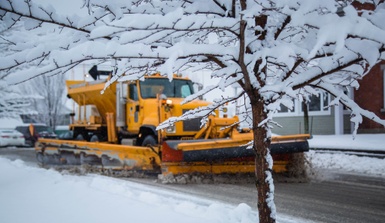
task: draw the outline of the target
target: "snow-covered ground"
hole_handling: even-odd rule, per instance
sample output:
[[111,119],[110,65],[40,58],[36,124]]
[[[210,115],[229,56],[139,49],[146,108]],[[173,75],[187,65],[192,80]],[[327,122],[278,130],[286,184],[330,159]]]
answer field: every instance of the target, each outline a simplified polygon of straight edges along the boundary
[[[240,222],[245,223],[257,221],[257,212],[244,203],[234,206],[216,201],[191,196],[154,187],[98,175],[77,176],[44,169],[29,165],[20,160],[13,161],[0,157],[0,222],[11,223],[22,223],[35,222],[44,223],[109,222],[168,222],[191,223],[202,222],[229,223]],[[385,177],[385,159],[361,157],[339,153],[329,154],[322,154],[312,151],[307,154],[313,167],[345,171],[350,171],[370,175]],[[344,145],[360,149],[368,148],[381,150],[381,146],[385,146],[384,135],[364,137],[358,136],[355,141],[350,142],[335,136],[315,136],[310,142],[311,147],[338,148],[339,141],[345,141]],[[278,212],[278,222],[284,223],[305,222],[301,219],[282,215]],[[325,143],[330,143],[327,147]]]
[[335,153],[316,153],[315,151],[311,151],[307,153],[308,159],[312,166],[314,170],[319,169],[326,169],[335,171],[348,172],[378,177],[385,177],[385,159],[374,158],[370,157],[362,157],[355,155],[346,155],[341,152]]
[[[366,157],[362,157],[354,155],[347,155],[342,152],[326,153],[317,153],[314,151],[309,151],[307,156],[313,167],[317,169],[328,169],[370,175],[372,176],[385,177],[385,159]],[[316,135],[311,139],[309,141],[310,148],[318,148],[342,150],[372,151],[385,152],[385,134],[357,134],[353,140],[352,135]]]
[[11,161],[0,157],[0,207],[0,222],[9,223],[22,223],[33,222],[60,223],[91,222],[95,223],[118,222],[189,222],[193,223],[200,222],[252,222],[256,214],[246,205],[241,204],[235,208],[229,206],[179,194],[175,194],[138,184],[117,179],[95,175],[77,176],[62,174],[55,171],[26,166],[21,160]]
[[[256,222],[257,212],[244,203],[234,206],[214,201],[173,192],[163,189],[131,182],[119,179],[92,174],[85,176],[78,176],[60,173],[56,171],[30,166],[20,160],[13,161],[0,157],[0,222],[9,223],[30,223],[34,222],[45,223],[77,223],[136,222],[144,223],[148,222],[169,223],[175,222],[182,223],[195,223],[199,222],[212,223],[247,223]],[[292,223],[302,221],[290,216],[278,216],[279,222]]]

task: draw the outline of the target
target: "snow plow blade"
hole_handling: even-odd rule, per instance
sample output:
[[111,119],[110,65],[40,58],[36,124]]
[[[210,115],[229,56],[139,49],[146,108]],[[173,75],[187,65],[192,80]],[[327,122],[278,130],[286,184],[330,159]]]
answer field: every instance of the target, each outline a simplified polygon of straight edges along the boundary
[[[248,173],[252,174],[255,172],[254,155],[253,149],[248,149],[246,144],[252,140],[252,133],[248,134],[240,134],[230,139],[194,140],[185,141],[181,140],[175,141],[167,141],[162,144],[162,172],[164,175],[171,174],[199,173],[210,174],[231,174]],[[301,135],[277,136],[272,138],[270,149],[274,162],[273,171],[277,173],[287,172],[293,155],[305,152],[309,150],[309,146],[307,140],[310,136],[306,134]]]
[[67,140],[45,139],[39,139],[35,149],[38,162],[44,166],[59,166],[63,167],[74,166],[80,166],[85,165],[97,168],[103,170],[116,170],[139,171],[159,173],[160,167],[159,149],[155,147],[144,147],[121,145],[105,143],[78,141]]
[[[143,147],[94,142],[67,140],[45,139],[39,139],[35,148],[38,162],[43,166],[55,166],[61,168],[77,166],[84,167],[84,166],[91,167],[93,172],[94,170],[109,171],[123,171],[140,173],[161,174],[165,176],[169,175],[196,174],[218,175],[227,174],[254,174],[255,170],[254,151],[247,148],[247,144],[252,140],[252,133],[237,133],[226,139],[175,140],[164,141],[161,147]],[[310,149],[307,140],[310,135],[293,135],[291,136],[277,136],[272,138],[271,151],[274,160],[273,171],[279,173],[288,171],[288,167],[294,154],[302,154]]]

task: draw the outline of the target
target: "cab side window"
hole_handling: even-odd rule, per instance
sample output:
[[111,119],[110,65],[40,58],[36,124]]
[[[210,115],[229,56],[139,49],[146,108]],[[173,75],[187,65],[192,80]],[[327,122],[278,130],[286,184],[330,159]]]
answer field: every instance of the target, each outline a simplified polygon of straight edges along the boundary
[[129,87],[129,97],[131,100],[138,101],[138,97],[137,88],[136,84],[132,83],[134,84],[130,84]]
[[186,97],[191,95],[192,93],[189,85],[182,85],[181,88],[181,94],[182,98],[186,98]]

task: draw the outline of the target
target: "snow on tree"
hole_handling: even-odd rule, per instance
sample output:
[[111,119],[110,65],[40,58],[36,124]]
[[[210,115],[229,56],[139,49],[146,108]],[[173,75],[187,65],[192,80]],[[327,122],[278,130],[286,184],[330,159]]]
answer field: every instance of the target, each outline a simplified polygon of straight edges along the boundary
[[9,83],[17,83],[43,74],[48,75],[63,73],[84,61],[96,59],[100,63],[113,60],[116,64],[117,74],[111,80],[140,78],[146,73],[158,71],[166,75],[171,79],[174,72],[180,72],[186,69],[201,69],[208,68],[213,70],[213,76],[222,78],[219,84],[205,89],[186,99],[187,102],[215,88],[225,89],[228,85],[240,87],[243,91],[232,97],[217,100],[206,109],[191,112],[167,121],[160,128],[176,121],[198,116],[204,116],[221,105],[246,95],[249,103],[248,114],[253,119],[252,126],[254,133],[253,149],[256,153],[256,178],[260,222],[275,222],[274,187],[271,176],[272,162],[269,151],[272,117],[282,106],[293,108],[293,99],[307,100],[320,89],[330,93],[335,99],[332,104],[340,102],[351,110],[351,121],[355,123],[355,131],[364,116],[385,125],[376,115],[361,108],[343,92],[345,87],[359,88],[357,80],[364,78],[371,68],[384,58],[385,30],[385,3],[381,0],[346,0],[342,1],[330,0],[317,1],[299,0],[176,0],[172,1],[160,0],[122,0],[118,1],[84,0],[84,14],[72,15],[62,15],[50,6],[40,6],[33,1],[25,0],[0,0],[1,30],[8,29],[16,24],[24,23],[24,30],[14,31],[12,36],[0,37],[9,41],[11,53],[3,57],[0,66],[0,71],[14,75],[8,78]]
[[[22,93],[18,87],[19,86],[9,85],[6,80],[10,73],[4,71],[0,71],[0,118],[11,118],[20,119],[20,114],[32,114],[36,112],[29,108],[30,105],[29,96]],[[0,43],[0,57],[4,57],[10,54],[8,47],[12,43],[9,41],[12,29],[0,29],[0,36],[1,34]]]
[[33,111],[27,107],[31,104],[30,103],[27,97],[22,94],[17,87],[13,86],[8,86],[8,85],[0,76],[0,118],[19,118],[20,114],[24,114],[33,113]]
[[65,83],[66,75],[56,75],[52,76],[42,75],[31,80],[26,83],[21,84],[21,88],[22,92],[26,95],[36,95],[36,97],[29,100],[32,108],[38,112],[39,116],[35,117],[37,122],[45,123],[54,129],[55,129],[56,125],[62,121],[65,110],[66,91],[64,82]]

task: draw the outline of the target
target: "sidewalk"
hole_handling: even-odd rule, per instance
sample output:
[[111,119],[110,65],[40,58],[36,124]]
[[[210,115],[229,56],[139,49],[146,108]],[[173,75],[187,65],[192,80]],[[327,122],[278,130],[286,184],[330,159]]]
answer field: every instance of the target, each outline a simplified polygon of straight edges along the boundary
[[333,149],[344,150],[342,149],[351,150],[361,150],[376,151],[380,151],[385,152],[385,134],[357,134],[354,140],[351,134],[345,135],[313,135],[313,138],[309,140],[309,145],[311,149],[319,148],[328,149]]

